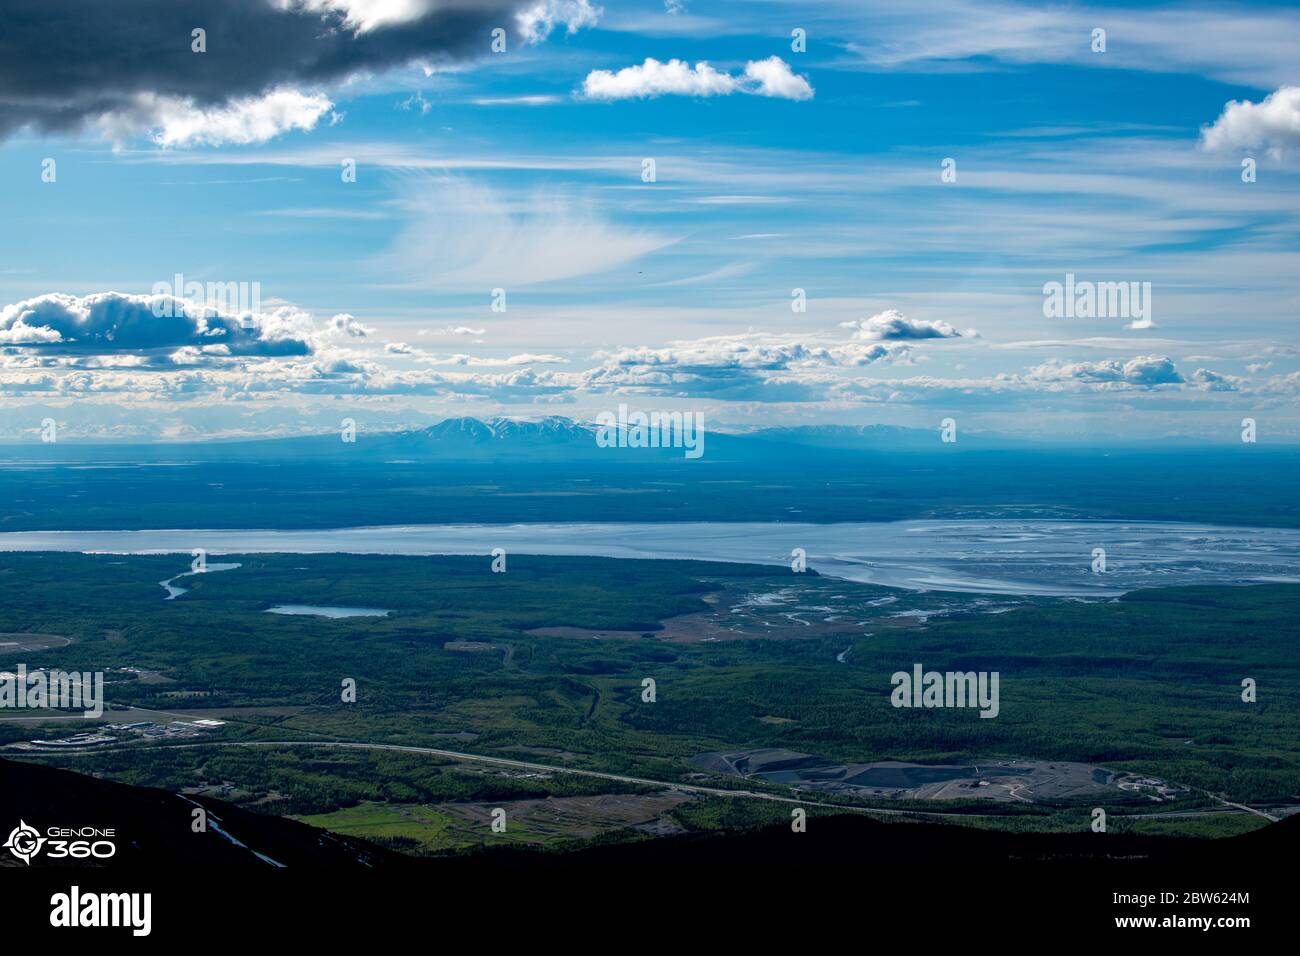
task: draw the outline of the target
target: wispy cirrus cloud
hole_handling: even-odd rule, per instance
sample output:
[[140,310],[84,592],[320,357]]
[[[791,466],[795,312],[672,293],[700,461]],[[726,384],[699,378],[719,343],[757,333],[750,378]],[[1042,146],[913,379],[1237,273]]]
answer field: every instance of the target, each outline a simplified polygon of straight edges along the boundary
[[[1001,0],[916,0],[903,10],[866,6],[854,0],[833,0],[816,11],[823,28],[854,37],[845,45],[863,67],[878,70],[980,70],[999,63],[1028,64],[1062,63],[1144,71],[1206,75],[1225,81],[1272,88],[1294,79],[1295,50],[1300,44],[1300,19],[1287,7],[1233,5],[1212,9],[1196,3],[1169,4],[1155,9],[1132,6],[1045,5]],[[1108,41],[1105,52],[1093,52],[1092,30],[1105,29]]]
[[522,95],[491,97],[478,97],[471,100],[474,105],[481,106],[542,106],[553,105],[564,101],[562,97],[550,94],[523,94]]
[[397,280],[411,285],[461,289],[506,289],[607,272],[674,243],[676,237],[660,232],[616,225],[591,204],[557,192],[532,194],[512,200],[486,185],[463,178],[434,176],[411,179],[403,185],[403,205],[408,219],[387,251],[376,260],[377,267]]

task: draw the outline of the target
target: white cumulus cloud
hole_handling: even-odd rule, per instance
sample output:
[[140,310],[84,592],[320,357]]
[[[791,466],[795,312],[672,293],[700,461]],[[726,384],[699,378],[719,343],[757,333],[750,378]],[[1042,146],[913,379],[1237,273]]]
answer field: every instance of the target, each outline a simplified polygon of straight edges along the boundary
[[0,345],[33,350],[40,355],[110,355],[123,353],[150,354],[191,348],[208,355],[280,356],[306,355],[312,352],[310,316],[288,306],[265,313],[248,313],[248,321],[171,296],[125,294],[112,291],[81,296],[52,293],[13,303],[0,309]]
[[563,27],[568,35],[584,28],[595,26],[603,12],[602,8],[594,5],[588,0],[540,0],[518,13],[516,20],[527,42],[534,43],[542,41],[557,28]]
[[1162,385],[1174,385],[1184,383],[1184,378],[1177,370],[1172,360],[1168,356],[1147,355],[1135,357],[1126,361],[1115,359],[1067,363],[1049,362],[1029,370],[1027,377],[1032,382],[1068,382],[1073,381],[1090,384],[1109,384],[1147,388]]
[[1300,86],[1283,86],[1258,103],[1247,101],[1229,101],[1213,125],[1203,128],[1201,141],[1204,148],[1214,151],[1226,151],[1265,148],[1272,155],[1279,157],[1300,146]]
[[712,96],[742,93],[794,100],[808,100],[815,92],[805,77],[794,74],[789,65],[775,55],[765,60],[748,62],[740,75],[716,69],[706,61],[699,61],[693,66],[685,61],[674,59],[664,62],[648,57],[643,64],[626,67],[618,71],[596,70],[590,72],[583,83],[582,94],[588,99],[612,101],[621,99],[654,97],[663,95]]
[[794,74],[790,66],[780,58],[774,55],[765,60],[748,62],[744,74],[746,80],[756,85],[741,91],[764,96],[795,100],[805,100],[813,98],[814,90],[804,76]]
[[375,330],[360,323],[353,315],[346,313],[341,313],[332,317],[328,327],[331,332],[341,335],[357,338],[364,338],[373,334]]
[[334,105],[328,97],[285,88],[272,91],[261,96],[238,99],[219,107],[200,108],[190,99],[144,95],[137,100],[137,109],[126,115],[100,124],[113,139],[121,141],[132,126],[144,126],[151,130],[151,137],[156,144],[167,147],[261,143],[294,129],[310,131]]
[[966,337],[977,337],[978,333],[974,329],[963,332],[943,321],[917,320],[909,318],[897,310],[889,309],[863,320],[852,320],[840,324],[842,328],[854,329],[856,338],[869,341],[913,340]]

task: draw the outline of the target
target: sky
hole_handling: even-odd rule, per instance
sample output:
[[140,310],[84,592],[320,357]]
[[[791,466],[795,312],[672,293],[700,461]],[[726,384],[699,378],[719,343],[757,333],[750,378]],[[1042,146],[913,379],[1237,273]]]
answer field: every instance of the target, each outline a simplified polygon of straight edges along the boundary
[[1262,442],[1300,442],[1300,11],[1282,4],[1091,3],[654,0],[6,0],[0,35],[0,440],[38,441],[46,417],[70,440],[186,440],[331,431],[349,416],[365,431],[417,427],[458,415],[592,419],[613,408],[699,411],[710,428],[876,423],[935,429],[949,416],[965,431],[1064,441],[1205,439],[1236,443],[1249,416]]

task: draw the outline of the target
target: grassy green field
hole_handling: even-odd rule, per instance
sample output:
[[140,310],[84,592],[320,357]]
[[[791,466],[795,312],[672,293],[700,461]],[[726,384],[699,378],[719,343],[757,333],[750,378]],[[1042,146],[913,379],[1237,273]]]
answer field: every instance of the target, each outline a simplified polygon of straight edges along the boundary
[[365,839],[401,850],[430,853],[448,849],[459,845],[449,836],[454,822],[450,817],[418,804],[381,804],[366,802],[327,813],[297,816],[298,820],[317,827]]

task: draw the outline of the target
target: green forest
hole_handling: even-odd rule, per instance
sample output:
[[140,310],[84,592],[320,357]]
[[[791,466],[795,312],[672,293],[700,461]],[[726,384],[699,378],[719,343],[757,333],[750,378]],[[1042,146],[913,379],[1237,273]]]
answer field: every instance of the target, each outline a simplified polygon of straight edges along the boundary
[[[393,807],[646,793],[654,788],[561,772],[533,774],[420,754],[311,748],[333,741],[428,747],[682,784],[702,782],[693,755],[739,748],[783,748],[847,762],[886,760],[943,763],[1006,757],[1075,761],[1148,774],[1190,789],[1178,806],[1196,809],[1216,797],[1264,803],[1293,799],[1300,789],[1300,665],[1295,656],[1300,585],[1149,590],[1095,603],[1038,598],[1005,613],[983,614],[962,595],[906,596],[907,602],[941,601],[956,612],[904,627],[879,600],[889,589],[835,581],[857,613],[805,637],[744,635],[721,641],[664,640],[664,620],[717,609],[708,596],[759,594],[793,588],[823,594],[827,579],[764,567],[660,561],[511,556],[507,574],[493,574],[484,558],[288,555],[226,556],[240,568],[178,579],[188,592],[169,602],[159,582],[188,569],[185,556],[0,554],[0,633],[70,637],[73,643],[25,653],[25,665],[106,672],[107,723],[216,717],[226,725],[182,744],[119,736],[111,748],[68,755],[12,748],[25,740],[91,730],[85,721],[43,725],[0,719],[5,754],[172,790],[203,787],[262,811],[324,820],[337,811],[378,804]],[[1000,672],[1001,706],[996,720],[962,709],[896,709],[890,705],[890,675],[920,662],[928,669]],[[1037,829],[1078,827],[1079,807],[970,801],[941,808],[970,815],[972,824]],[[782,805],[709,796],[675,807],[668,816],[683,829],[751,824],[789,815]],[[266,608],[283,603],[382,608],[388,616],[336,620],[269,614]],[[1193,818],[1145,823],[1145,827],[1222,836],[1260,820]],[[709,787],[783,793],[775,783],[712,776]],[[600,636],[535,634],[555,627],[600,630]],[[1146,801],[1117,794],[1112,807],[1123,815]],[[1258,700],[1242,701],[1242,680],[1255,681]],[[645,679],[655,681],[655,701],[642,700]],[[346,680],[356,681],[356,701],[342,699]],[[823,803],[874,803],[834,796]]]

